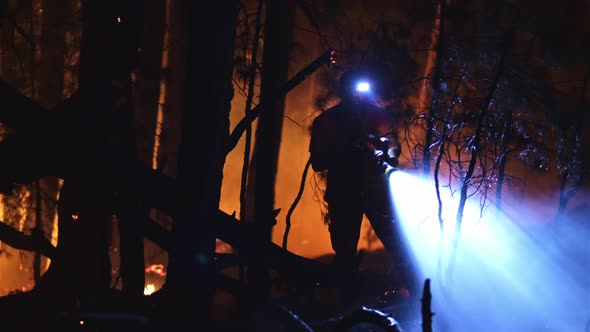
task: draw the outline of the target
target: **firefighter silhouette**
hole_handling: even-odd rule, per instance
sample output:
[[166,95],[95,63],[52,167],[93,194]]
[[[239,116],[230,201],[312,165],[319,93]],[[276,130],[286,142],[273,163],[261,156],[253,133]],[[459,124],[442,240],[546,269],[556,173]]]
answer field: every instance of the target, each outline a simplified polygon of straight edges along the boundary
[[365,215],[391,258],[393,271],[409,287],[405,271],[408,261],[395,217],[387,170],[397,166],[401,149],[395,129],[393,115],[385,109],[378,106],[378,100],[371,90],[371,81],[361,81],[366,77],[364,71],[349,71],[340,76],[338,94],[341,101],[315,118],[312,125],[311,138],[309,149],[313,171],[326,173],[326,185],[324,199],[327,205],[327,219],[332,247],[335,253],[334,266],[346,272],[354,272],[359,265],[358,245],[363,217]]

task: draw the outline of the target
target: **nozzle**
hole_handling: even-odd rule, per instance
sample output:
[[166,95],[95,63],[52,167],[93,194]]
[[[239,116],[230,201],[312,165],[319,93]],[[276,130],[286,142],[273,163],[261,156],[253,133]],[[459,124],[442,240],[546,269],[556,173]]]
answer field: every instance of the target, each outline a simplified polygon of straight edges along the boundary
[[385,171],[386,178],[387,177],[389,177],[394,171],[398,170],[398,167],[394,167],[389,165],[387,165]]

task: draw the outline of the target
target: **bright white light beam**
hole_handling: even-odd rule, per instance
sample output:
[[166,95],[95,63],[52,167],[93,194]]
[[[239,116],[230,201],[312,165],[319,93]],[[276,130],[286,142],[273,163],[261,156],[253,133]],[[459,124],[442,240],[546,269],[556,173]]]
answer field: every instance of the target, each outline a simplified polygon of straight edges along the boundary
[[[425,278],[430,278],[433,300],[433,329],[438,332],[547,331],[585,331],[590,318],[589,298],[590,266],[589,262],[590,242],[587,229],[581,230],[573,227],[561,232],[558,237],[550,224],[534,224],[522,225],[490,206],[484,212],[482,217],[478,198],[467,202],[460,231],[457,251],[453,252],[452,242],[458,205],[458,195],[452,196],[450,192],[441,188],[444,226],[441,232],[437,215],[438,205],[433,181],[400,170],[392,173],[390,177],[393,199],[400,224],[414,261],[421,284]],[[525,216],[538,207],[533,203],[518,206],[519,214]],[[450,265],[452,254],[455,255],[454,265]]]

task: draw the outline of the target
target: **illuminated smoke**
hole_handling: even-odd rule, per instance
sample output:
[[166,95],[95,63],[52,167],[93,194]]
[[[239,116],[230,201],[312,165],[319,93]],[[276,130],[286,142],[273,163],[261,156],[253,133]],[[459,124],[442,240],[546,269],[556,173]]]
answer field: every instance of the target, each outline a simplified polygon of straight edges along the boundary
[[576,227],[576,221],[571,220],[559,228],[552,224],[532,221],[534,210],[539,208],[538,203],[530,202],[511,209],[511,215],[499,212],[490,206],[484,210],[482,217],[478,198],[467,203],[454,263],[451,267],[452,242],[458,197],[452,197],[449,191],[442,190],[444,229],[441,234],[437,215],[438,209],[434,184],[410,173],[400,171],[392,174],[391,185],[396,208],[421,281],[427,278],[431,279],[433,302],[432,306],[434,330],[440,332],[487,331],[584,331],[590,319],[590,273],[590,238],[587,231]]

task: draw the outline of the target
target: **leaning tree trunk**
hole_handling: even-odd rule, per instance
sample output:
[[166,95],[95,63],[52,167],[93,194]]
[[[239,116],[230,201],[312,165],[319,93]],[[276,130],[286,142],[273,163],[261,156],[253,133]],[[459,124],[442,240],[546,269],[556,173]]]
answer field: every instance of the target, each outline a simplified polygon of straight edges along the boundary
[[[180,3],[184,8],[184,15],[200,15],[186,20],[186,58],[185,103],[177,178],[179,185],[179,192],[172,230],[172,246],[169,252],[168,273],[159,313],[161,322],[169,326],[182,327],[208,324],[214,289],[212,282],[212,258],[215,251],[216,237],[212,226],[218,210],[229,129],[229,115],[233,93],[232,83],[234,39],[237,20],[238,2],[233,0],[211,2],[187,1]],[[204,44],[210,49],[203,49]]]

